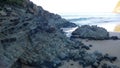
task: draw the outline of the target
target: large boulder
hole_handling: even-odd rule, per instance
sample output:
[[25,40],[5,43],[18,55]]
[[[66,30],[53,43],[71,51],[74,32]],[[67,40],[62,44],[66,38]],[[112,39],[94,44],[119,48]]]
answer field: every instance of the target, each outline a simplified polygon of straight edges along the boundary
[[77,37],[91,39],[99,40],[108,39],[109,38],[109,34],[106,29],[103,29],[105,28],[94,26],[84,25],[80,27],[79,27],[74,31],[72,33],[72,37]]

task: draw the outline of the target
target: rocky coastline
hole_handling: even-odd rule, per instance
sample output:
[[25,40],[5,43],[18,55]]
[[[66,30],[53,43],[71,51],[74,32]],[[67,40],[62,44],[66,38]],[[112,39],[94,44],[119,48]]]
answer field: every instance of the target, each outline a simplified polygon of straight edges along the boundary
[[101,64],[101,63],[103,60],[111,62],[111,63],[117,60],[117,57],[113,56],[111,56],[108,54],[103,54],[97,51],[93,52],[94,53],[89,53],[88,50],[90,50],[91,45],[89,46],[84,45],[83,43],[74,39],[74,40],[69,39],[64,33],[61,29],[61,28],[66,27],[74,27],[78,26],[62,18],[58,15],[53,13],[51,13],[45,10],[40,6],[38,6],[34,4],[28,0],[20,0],[20,2],[16,0],[1,0],[0,9],[0,68],[26,68],[22,65],[27,65],[28,67],[29,68],[58,68],[64,64],[64,61],[68,61],[71,60],[79,62],[79,63],[83,68],[89,66],[91,66],[91,68],[98,68],[100,64],[102,67],[103,68],[120,68],[115,65],[110,65],[106,63],[102,65]]
[[111,40],[109,39],[116,40],[120,40],[120,38],[116,36],[110,36],[109,33],[105,28],[99,27],[96,25],[91,25],[93,26],[87,25],[83,25],[79,27],[74,31],[72,33],[71,38],[79,38],[84,39],[97,40]]

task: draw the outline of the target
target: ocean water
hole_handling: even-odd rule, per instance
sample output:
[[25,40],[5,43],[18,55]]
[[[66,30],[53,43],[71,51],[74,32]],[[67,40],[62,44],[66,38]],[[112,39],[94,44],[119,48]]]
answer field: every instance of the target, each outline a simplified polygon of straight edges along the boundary
[[[116,25],[120,24],[120,14],[112,13],[78,13],[76,14],[62,14],[61,16],[69,21],[70,21],[80,26],[83,25],[96,25],[100,27],[102,27],[106,29],[111,32],[113,32]],[[68,30],[69,33],[69,30],[67,29],[64,30]]]

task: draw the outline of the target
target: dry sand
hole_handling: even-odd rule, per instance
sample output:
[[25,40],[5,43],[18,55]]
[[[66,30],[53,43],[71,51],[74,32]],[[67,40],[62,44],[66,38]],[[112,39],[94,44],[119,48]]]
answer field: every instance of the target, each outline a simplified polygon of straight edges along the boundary
[[[84,44],[88,45],[92,44],[90,45],[94,45],[90,48],[92,49],[88,51],[91,52],[93,52],[97,50],[98,51],[103,53],[103,54],[107,53],[111,55],[111,56],[115,56],[119,58],[113,63],[116,65],[120,67],[120,40],[99,40],[95,41],[97,40],[92,40],[80,39],[80,42],[81,40]],[[83,68],[76,62],[71,61],[69,62],[65,62],[65,64],[59,68]],[[120,33],[118,32],[110,32],[110,36],[118,36],[120,39]],[[90,68],[92,67],[87,67]]]

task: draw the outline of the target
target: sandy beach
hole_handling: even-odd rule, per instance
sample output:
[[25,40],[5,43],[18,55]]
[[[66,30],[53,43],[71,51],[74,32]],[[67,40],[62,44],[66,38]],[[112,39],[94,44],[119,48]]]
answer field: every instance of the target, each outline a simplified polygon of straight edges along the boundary
[[[120,40],[97,40],[99,41],[93,40],[86,40],[88,41],[85,40],[81,40],[84,44],[88,45],[92,44],[90,45],[93,45],[93,48],[92,46],[90,52],[93,52],[97,50],[98,51],[103,53],[103,54],[107,53],[113,56],[116,56],[118,58],[117,61],[114,62],[114,64],[120,67]],[[120,33],[118,32],[110,32],[110,36],[118,36],[120,39]]]
[[[120,67],[120,40],[95,40],[81,39],[77,39],[86,45],[89,45],[87,46],[92,45],[91,49],[87,51],[89,52],[93,52],[97,50],[98,51],[104,54],[108,53],[108,54],[112,56],[116,56],[117,58],[117,60],[116,61],[112,63],[104,61],[103,60],[101,64],[104,63],[106,63],[116,65],[119,67]],[[63,65],[58,68],[83,68],[81,65],[80,66],[78,62],[75,62],[71,60],[69,61],[65,61]],[[110,36],[118,36],[120,39],[120,32],[110,32]],[[33,68],[35,67],[30,67],[25,65],[24,64],[22,68]],[[90,65],[89,67],[85,67],[87,68],[91,68]],[[99,68],[101,68],[100,65]]]
[[[116,56],[118,59],[112,64],[119,66],[120,68],[120,40],[92,40],[82,39],[78,39],[86,45],[93,45],[89,51],[89,52],[93,52],[97,50],[98,51],[103,53],[104,54],[108,53],[108,54],[112,56]],[[83,68],[76,62],[70,61],[69,62],[65,62],[65,64],[59,68]],[[120,39],[120,33],[118,32],[110,32],[110,36],[118,36]],[[86,68],[90,68],[92,67],[88,67]]]

